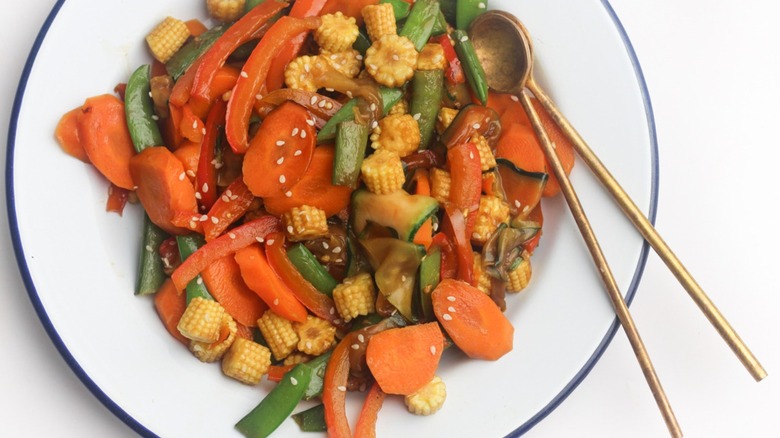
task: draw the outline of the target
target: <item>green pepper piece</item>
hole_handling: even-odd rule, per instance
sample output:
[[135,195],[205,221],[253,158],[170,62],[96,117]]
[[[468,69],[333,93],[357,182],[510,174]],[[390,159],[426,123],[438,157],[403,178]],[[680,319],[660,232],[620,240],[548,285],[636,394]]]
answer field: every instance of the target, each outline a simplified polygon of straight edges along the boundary
[[354,121],[346,121],[339,124],[336,137],[332,184],[340,186],[357,187],[361,167],[369,137],[369,127],[364,124],[358,123]]
[[265,0],[246,0],[244,7],[244,11],[245,13],[249,11],[255,7],[256,6],[265,2]]
[[476,18],[487,10],[487,0],[456,0],[456,19],[455,21],[457,29],[467,30],[475,18]]
[[303,432],[323,432],[327,431],[327,426],[325,421],[324,404],[320,404],[291,416]]
[[439,0],[440,4],[440,8],[442,12],[447,23],[456,23],[457,6],[458,0]]
[[[322,143],[331,141],[336,138],[338,125],[343,122],[347,121],[354,120],[354,109],[358,102],[358,98],[353,98],[342,106],[342,107],[325,125],[318,134],[317,139],[317,143]],[[379,87],[381,97],[383,104],[383,116],[403,97],[403,90],[396,88]]]
[[358,34],[357,40],[353,44],[353,49],[358,51],[362,56],[365,56],[367,51],[370,47],[372,43],[367,35],[366,36],[365,30],[361,29]]
[[316,289],[325,294],[332,297],[333,289],[339,284],[322,265],[318,261],[305,245],[298,244],[287,250],[287,256],[304,278],[311,283]]
[[324,377],[327,365],[333,350],[326,352],[306,363],[305,364],[310,371],[310,380],[308,386],[305,391],[303,397],[304,400],[310,400],[321,396],[324,385]]
[[488,90],[488,86],[485,72],[475,51],[473,45],[466,32],[462,30],[455,30],[452,35],[456,43],[455,49],[459,59],[463,62],[464,69],[468,83],[483,105],[487,105]]
[[420,267],[419,289],[418,291],[419,295],[420,315],[422,320],[429,321],[435,319],[431,298],[431,294],[435,288],[439,283],[441,279],[441,248],[435,247],[422,259]]
[[139,265],[135,295],[148,295],[156,293],[165,280],[165,275],[160,257],[157,251],[160,245],[168,236],[164,231],[151,222],[148,215],[144,214],[144,221],[142,241],[142,247],[140,252]]
[[389,3],[393,8],[396,21],[398,21],[406,18],[409,14],[411,7],[406,1],[400,0],[382,0],[378,3],[382,4]]
[[414,73],[413,82],[413,92],[410,107],[410,113],[416,116],[419,114],[418,123],[421,135],[421,149],[427,149],[429,146],[433,137],[438,114],[441,107],[441,103],[444,93],[444,74],[443,70],[435,70],[425,71],[419,70]]
[[299,364],[286,374],[273,390],[251,411],[235,425],[236,429],[248,438],[261,438],[269,436],[292,412],[302,399],[311,379],[311,368],[305,364]]
[[150,91],[150,78],[151,66],[145,64],[136,69],[131,75],[128,81],[125,94],[125,108],[126,122],[136,151],[140,152],[147,147],[164,145],[164,142],[154,117],[153,104],[149,95]]
[[182,76],[195,60],[211,47],[218,38],[226,31],[229,26],[225,24],[220,24],[208,30],[202,34],[192,39],[183,46],[166,62],[165,67],[169,75],[175,80]]
[[407,38],[412,41],[417,51],[421,51],[430,38],[434,26],[440,13],[439,2],[436,0],[416,0],[402,29],[400,30],[399,35]]
[[[181,260],[183,261],[205,244],[205,240],[200,235],[188,235],[186,236],[176,236],[177,246],[178,244]],[[203,282],[202,278],[199,274],[195,279],[191,280],[186,287],[186,301],[188,305],[191,300],[197,297],[209,300],[213,300],[213,297],[211,296]]]

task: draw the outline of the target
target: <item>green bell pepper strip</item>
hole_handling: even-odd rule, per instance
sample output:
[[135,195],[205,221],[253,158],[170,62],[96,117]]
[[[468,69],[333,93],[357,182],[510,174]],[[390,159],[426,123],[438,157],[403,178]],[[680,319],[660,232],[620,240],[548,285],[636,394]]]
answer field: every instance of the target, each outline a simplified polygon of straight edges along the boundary
[[[328,121],[318,134],[317,139],[317,144],[333,141],[336,137],[339,124],[346,121],[354,120],[354,109],[358,102],[358,98],[353,98],[342,106],[340,110]],[[403,97],[403,90],[396,88],[379,87],[383,105],[383,116]]]
[[[125,93],[125,105],[126,121],[135,150],[139,152],[148,147],[163,145],[163,140],[153,116],[153,105],[149,96],[150,88],[150,73],[151,69],[149,65],[142,65],[129,78]],[[161,243],[167,238],[167,234],[149,220],[148,215],[144,214],[144,225],[143,230],[136,290],[137,295],[155,294],[164,281],[165,276],[161,260],[157,251]]]
[[[205,244],[205,240],[200,235],[188,235],[186,236],[176,236],[176,239],[182,261],[186,260],[189,256]],[[188,305],[191,300],[197,297],[209,300],[213,300],[213,298],[208,291],[200,275],[195,278],[186,285],[186,301]]]
[[394,13],[396,21],[398,21],[406,18],[409,14],[411,7],[406,1],[402,0],[380,0],[379,4],[389,3],[393,8]]
[[165,275],[161,259],[158,253],[158,249],[161,243],[168,237],[167,233],[152,223],[148,216],[144,214],[144,220],[142,240],[142,247],[140,253],[136,289],[135,291],[136,295],[146,295],[155,294],[163,283],[165,279]]
[[403,27],[401,28],[399,35],[407,38],[412,41],[417,51],[421,51],[430,38],[431,34],[440,12],[439,3],[437,0],[416,0]]
[[336,137],[332,184],[340,186],[345,186],[356,188],[360,173],[360,169],[364,158],[369,137],[369,128],[366,124],[362,124],[355,121],[346,121],[339,124]]
[[318,261],[305,245],[301,244],[297,244],[287,250],[287,256],[304,278],[311,283],[316,289],[325,294],[332,297],[333,289],[339,284],[322,265]]
[[292,415],[293,420],[297,423],[303,432],[323,432],[327,431],[327,426],[325,421],[324,404],[319,404],[304,411]]
[[443,70],[433,70],[425,71],[419,70],[414,73],[412,85],[413,89],[410,107],[410,114],[412,114],[418,119],[418,123],[421,135],[421,149],[427,149],[430,145],[434,132],[438,114],[439,113],[444,92],[444,74]]
[[286,374],[273,390],[250,412],[235,425],[236,429],[248,438],[263,438],[269,436],[292,412],[303,398],[312,376],[311,368],[305,364],[299,364]]
[[463,64],[467,80],[470,86],[475,93],[482,104],[486,106],[488,95],[488,86],[485,72],[479,60],[472,44],[466,32],[462,30],[455,30],[452,35],[456,43],[455,48],[458,56]]
[[368,49],[371,45],[371,42],[369,38],[366,34],[364,30],[361,29],[358,34],[357,40],[353,44],[353,49],[358,51],[362,56],[365,56]]
[[220,24],[208,30],[202,34],[190,40],[180,49],[165,63],[165,67],[168,74],[175,80],[182,76],[186,71],[195,61],[199,57],[213,45],[216,40],[227,30],[228,24]]
[[304,393],[303,398],[305,400],[310,400],[321,397],[324,384],[324,376],[328,362],[332,354],[332,349],[304,364],[309,369],[311,374],[309,383]]
[[455,22],[457,29],[467,30],[475,18],[476,18],[487,10],[487,6],[488,0],[457,0],[456,5],[456,18]]

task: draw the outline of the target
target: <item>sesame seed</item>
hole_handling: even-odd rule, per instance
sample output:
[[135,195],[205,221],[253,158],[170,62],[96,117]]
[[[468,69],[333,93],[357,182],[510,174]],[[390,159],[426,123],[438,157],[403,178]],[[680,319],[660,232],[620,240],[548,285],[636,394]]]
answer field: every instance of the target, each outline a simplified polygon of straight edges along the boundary
[[295,378],[291,376],[290,379],[291,384],[294,386],[296,386],[298,383],[297,379],[295,379]]
[[342,252],[342,248],[341,247],[338,247],[334,248],[332,252],[335,254],[338,254]]
[[183,172],[179,175],[179,180],[182,181],[184,181],[186,178],[186,174],[187,173]]
[[148,95],[150,98],[153,97],[151,90],[150,92],[149,90]]
[[352,92],[348,90],[346,93],[346,94],[350,99],[353,98],[353,94]]
[[455,308],[451,306],[449,308],[448,306],[448,311],[452,313],[457,313]]
[[307,341],[305,345],[306,348],[310,350],[311,348],[312,350],[313,345],[311,341]]
[[378,127],[378,122],[375,120],[374,120],[371,125],[372,130],[373,129],[376,129],[377,125]]
[[311,68],[312,67],[308,64],[305,64],[304,67],[304,71],[308,73],[309,71],[310,73]]
[[258,94],[254,97],[258,100],[262,100],[263,96],[260,94]]
[[431,346],[430,349],[430,351],[432,355],[436,355],[437,351],[436,347],[435,346]]
[[363,60],[363,56],[361,55],[357,55],[355,59],[360,60],[358,61]]
[[292,134],[290,134],[294,137],[297,136],[299,132],[299,127],[298,129],[297,127],[292,130]]
[[276,298],[275,300],[274,298],[273,304],[276,306],[278,306],[280,302],[278,298]]
[[519,200],[515,200],[514,203],[514,204],[516,208],[520,208],[521,206],[521,204]]
[[289,234],[293,234],[294,230],[293,226],[289,225],[288,225],[286,229]]
[[285,195],[287,198],[291,198],[293,195],[294,194],[290,191],[287,191],[285,194]]
[[310,100],[310,104],[312,105],[316,104],[316,103],[318,99],[316,95],[315,95],[313,96],[312,96]]
[[196,282],[198,285],[202,285],[203,284],[203,280],[202,277],[199,276],[196,281]]
[[363,334],[358,334],[358,338],[359,342],[363,343],[365,342],[365,338]]
[[413,119],[416,121],[419,121],[420,120],[422,115],[420,114],[422,113],[417,113],[413,115]]
[[442,315],[442,318],[446,321],[450,321],[452,320],[452,316],[446,313]]
[[280,147],[285,145],[285,141],[281,140],[280,140],[276,142],[276,145]]
[[200,222],[204,222],[208,220],[209,218],[209,216],[204,214],[204,215],[201,216],[199,220]]
[[303,140],[304,139],[307,137],[307,134],[305,130],[301,130],[300,136]]
[[460,38],[461,43],[462,42],[465,42],[469,40],[469,37],[465,35],[464,36]]
[[284,161],[284,157],[280,157],[276,162],[278,166],[279,165],[283,164]]
[[264,242],[264,238],[259,236],[257,237],[256,238],[257,242],[262,243]]
[[519,102],[519,98],[517,96],[513,95],[510,98],[511,100],[515,102]]
[[202,186],[202,192],[204,193],[208,193],[209,189],[209,187],[207,183],[204,183]]
[[221,200],[226,203],[230,202],[230,198],[225,195],[222,195]]
[[327,250],[328,248],[329,250],[329,244],[327,242],[323,242],[322,244],[323,248]]
[[480,2],[479,4],[478,2],[478,8],[481,9],[486,9],[486,4],[484,2]]
[[327,90],[325,91],[331,92],[335,92],[335,89],[330,87],[329,87],[325,89]]
[[204,135],[206,135],[206,131],[207,133],[205,126],[203,129],[202,127],[201,133]]
[[190,177],[194,178],[196,175],[194,171],[193,170],[190,170],[186,171],[186,174]]
[[474,160],[472,159],[474,159],[474,155],[473,152],[470,152],[469,155],[470,159]]
[[333,104],[329,101],[327,103],[326,101],[326,105],[325,108],[327,109],[331,109],[333,108]]
[[482,237],[481,236],[478,232],[474,232],[472,235],[472,238],[476,240],[478,240]]
[[280,175],[279,179],[279,183],[284,184],[286,182],[286,178],[285,175]]
[[359,344],[355,344],[351,345],[351,347],[353,350],[359,350],[360,348]]
[[311,119],[307,119],[306,122],[309,126],[315,126],[316,122],[315,121]]
[[301,150],[297,150],[294,152],[294,156],[297,157],[301,155],[302,155],[302,151]]
[[202,196],[200,192],[196,192],[195,194],[195,198],[199,200],[203,199],[202,198]]
[[269,239],[266,244],[269,246],[273,245],[274,241],[274,239]]
[[347,388],[345,386],[341,385],[342,386],[338,386],[337,389],[342,392],[346,392]]
[[447,296],[447,300],[451,302],[455,302],[456,300],[457,299],[453,296]]
[[219,223],[219,218],[215,216],[212,216],[211,218],[211,222],[216,225]]
[[377,105],[375,103],[371,103],[370,108],[371,111],[376,111],[377,109]]
[[191,221],[189,222],[189,226],[191,229],[195,229],[197,226],[197,224],[193,221]]
[[151,118],[156,121],[160,120],[159,119],[159,116],[155,115],[152,115]]
[[193,129],[197,129],[198,125],[197,119],[196,121],[193,121],[192,127]]
[[369,64],[369,68],[374,71],[377,71],[378,69],[378,67],[374,64]]
[[335,262],[336,263],[342,263],[343,261],[343,259],[339,258],[340,259],[336,259]]
[[321,100],[318,104],[319,107],[321,108],[325,107],[325,106],[327,102],[325,100]]
[[331,315],[335,314],[335,308],[333,307],[331,307],[329,311],[330,316]]
[[244,78],[248,78],[248,74],[244,71],[241,71],[240,75]]
[[437,222],[433,224],[433,231],[437,231],[439,227],[439,226],[438,222]]
[[530,208],[529,204],[528,206],[527,204],[523,209],[523,213],[527,213]]
[[401,277],[401,281],[404,282],[407,280],[407,276],[403,275]]
[[232,233],[228,233],[229,238],[231,239],[235,239],[236,237],[236,235],[235,234],[231,232]]
[[482,127],[481,126],[479,123],[476,123],[472,125],[473,129],[478,130]]
[[151,245],[148,245],[145,247],[146,251],[150,252],[154,252],[154,250]]
[[393,54],[392,57],[393,60],[395,61],[399,61],[400,59],[400,58],[397,54]]

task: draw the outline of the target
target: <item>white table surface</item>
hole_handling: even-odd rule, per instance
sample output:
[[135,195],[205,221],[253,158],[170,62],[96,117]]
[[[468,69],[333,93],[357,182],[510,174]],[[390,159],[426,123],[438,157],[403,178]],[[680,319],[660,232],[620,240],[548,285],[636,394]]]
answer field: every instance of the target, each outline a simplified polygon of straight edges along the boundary
[[[771,374],[760,384],[752,380],[659,259],[652,252],[631,310],[685,435],[691,437],[780,437],[780,390],[775,373],[780,372],[780,287],[777,279],[780,242],[777,221],[777,164],[780,160],[780,142],[776,135],[780,114],[780,8],[775,0],[611,0],[613,6],[631,38],[645,74],[655,112],[660,153],[660,194],[657,228]],[[2,213],[0,237],[4,257],[0,269],[0,435],[17,437],[60,436],[132,437],[136,434],[115,417],[83,386],[57,352],[35,314],[20,277],[10,243],[7,215]],[[533,437],[665,437],[666,429],[622,331],[583,383],[562,405],[525,436]],[[41,26],[55,0],[14,1],[0,0],[0,26],[4,36],[0,51],[0,144],[5,145],[12,102],[25,59]]]

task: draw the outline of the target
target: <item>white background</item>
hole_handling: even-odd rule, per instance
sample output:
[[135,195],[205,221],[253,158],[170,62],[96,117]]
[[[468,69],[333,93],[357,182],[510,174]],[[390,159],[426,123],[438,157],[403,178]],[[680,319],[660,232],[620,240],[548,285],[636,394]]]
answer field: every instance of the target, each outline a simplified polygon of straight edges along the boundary
[[[652,252],[631,310],[686,437],[780,437],[780,390],[775,373],[780,373],[780,286],[777,278],[780,242],[777,220],[777,164],[780,160],[780,143],[776,132],[780,119],[780,7],[775,0],[611,0],[613,6],[631,38],[645,74],[655,112],[660,153],[660,194],[657,228],[764,365],[771,376],[757,384],[741,366],[662,263]],[[32,308],[18,272],[11,247],[6,214],[0,215],[0,239],[3,257],[0,269],[0,421],[3,436],[131,437],[136,435],[94,398],[69,369],[46,335]],[[525,436],[536,438],[567,436],[631,437],[660,437],[667,432],[622,331],[583,383],[562,405]],[[5,144],[12,103],[22,68],[36,35],[55,1],[39,0],[24,2],[0,0],[0,27],[5,35],[0,51],[0,144]]]

